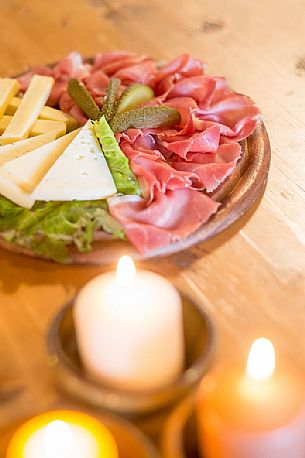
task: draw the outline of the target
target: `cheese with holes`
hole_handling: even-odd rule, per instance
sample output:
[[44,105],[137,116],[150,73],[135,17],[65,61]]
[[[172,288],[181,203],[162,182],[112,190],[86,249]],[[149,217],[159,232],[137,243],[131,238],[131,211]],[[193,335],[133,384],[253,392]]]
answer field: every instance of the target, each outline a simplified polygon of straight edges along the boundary
[[[4,170],[9,173],[10,178],[18,185],[28,192],[32,192],[65,149],[71,142],[80,130],[76,130],[74,131],[24,155],[18,158],[8,162],[3,165]],[[67,168],[67,174],[70,172]]]
[[68,147],[45,176],[33,193],[33,198],[37,200],[50,201],[94,200],[106,198],[115,194],[117,190],[106,161],[94,132],[92,124],[89,120]]
[[8,126],[1,137],[1,143],[4,144],[10,143],[27,138],[33,125],[37,119],[51,92],[54,82],[53,77],[34,75],[28,88]]
[[[65,122],[67,127],[67,133],[77,128],[78,124],[77,120],[68,114],[60,110],[48,106],[44,106],[41,111],[39,115],[39,119],[49,120],[61,122]],[[13,97],[8,105],[7,110],[6,108],[5,114],[9,115],[13,115],[16,111],[22,99],[18,97]]]
[[35,201],[31,195],[27,192],[21,188],[15,183],[11,180],[8,173],[0,167],[0,194],[20,206],[29,209],[33,207]]
[[16,79],[4,78],[0,78],[0,118],[2,117],[6,110],[12,98],[18,93],[20,89],[20,85]]
[[11,161],[40,147],[49,143],[54,140],[55,140],[56,136],[56,132],[52,131],[54,132],[49,132],[45,134],[23,140],[10,144],[5,145],[0,147],[0,166],[7,162]]
[[[42,119],[38,119],[34,124],[31,129],[29,137],[39,135],[53,131],[56,131],[56,138],[66,134],[66,123],[61,121],[46,120]],[[0,134],[3,133],[6,128],[10,122],[13,116],[5,115],[0,119]]]

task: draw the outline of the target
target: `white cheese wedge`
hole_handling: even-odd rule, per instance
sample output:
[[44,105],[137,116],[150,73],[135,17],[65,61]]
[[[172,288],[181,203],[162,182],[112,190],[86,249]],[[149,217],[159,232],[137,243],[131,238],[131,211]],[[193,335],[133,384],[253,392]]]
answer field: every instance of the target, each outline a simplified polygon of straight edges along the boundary
[[111,174],[94,132],[92,124],[89,120],[79,133],[46,175],[32,194],[33,198],[37,200],[48,201],[52,201],[93,200],[106,198],[115,194],[117,190]]
[[20,89],[20,85],[18,81],[16,79],[4,78],[0,78],[0,118],[2,117],[6,110],[12,98],[18,93]]
[[35,75],[32,79],[30,84],[15,113],[11,121],[1,137],[1,143],[4,144],[10,143],[27,138],[33,125],[37,119],[50,94],[55,80],[52,77]]
[[[46,120],[42,119],[38,119],[34,124],[31,129],[29,136],[34,136],[43,134],[52,131],[56,131],[56,137],[60,136],[65,135],[66,131],[66,123],[61,121]],[[6,128],[10,122],[13,116],[5,115],[0,119],[0,134],[3,133]]]
[[[58,109],[52,108],[54,107],[44,106],[41,111],[39,115],[39,119],[49,120],[61,122],[65,122],[67,127],[67,132],[68,132],[77,128],[78,124],[77,120],[68,114]],[[16,111],[22,99],[19,97],[13,97],[10,101],[5,112],[6,115],[13,115]]]
[[11,161],[40,147],[49,143],[56,138],[56,132],[52,131],[54,132],[49,132],[45,134],[23,140],[10,144],[5,145],[0,147],[0,166],[7,162]]
[[[5,163],[3,166],[4,170],[9,173],[11,180],[28,192],[32,192],[65,149],[79,132],[79,129],[72,132],[28,153],[18,158]],[[67,174],[69,173],[69,169],[66,170]]]
[[15,183],[11,180],[8,173],[0,167],[0,194],[12,201],[18,205],[25,208],[30,209],[34,206],[35,200],[32,196],[21,188]]

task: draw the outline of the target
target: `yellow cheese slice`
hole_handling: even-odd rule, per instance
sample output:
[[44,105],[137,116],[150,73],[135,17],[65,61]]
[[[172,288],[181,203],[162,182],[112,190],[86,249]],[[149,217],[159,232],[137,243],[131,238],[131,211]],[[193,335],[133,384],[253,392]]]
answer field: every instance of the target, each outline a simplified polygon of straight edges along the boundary
[[[43,134],[52,131],[56,131],[56,138],[66,134],[66,123],[61,121],[46,120],[42,119],[38,119],[34,124],[30,132],[29,137]],[[3,133],[6,128],[10,122],[13,116],[5,115],[0,119],[0,134]]]
[[0,166],[7,162],[15,159],[53,141],[56,137],[56,132],[49,132],[44,134],[34,137],[23,140],[10,144],[5,145],[0,147]]
[[[76,130],[66,135],[31,152],[11,161],[7,162],[3,165],[3,169],[7,171],[11,179],[25,190],[31,192],[35,189],[44,176],[69,144],[70,144],[74,137],[78,134],[79,130]],[[69,174],[69,170],[67,170],[67,174]]]
[[18,205],[25,208],[30,209],[34,206],[35,200],[32,196],[21,188],[15,183],[11,180],[8,173],[0,167],[0,194],[12,201]]
[[33,125],[38,117],[49,96],[55,80],[52,77],[35,75],[32,79],[30,84],[11,121],[1,137],[1,143],[4,144],[10,143],[27,138]]
[[59,121],[54,121],[48,120],[38,119],[34,124],[30,132],[30,135],[33,136],[41,135],[41,134],[49,132],[56,132],[56,138],[60,137],[66,134],[66,123]]
[[2,117],[6,110],[12,98],[18,93],[20,89],[20,85],[16,79],[4,78],[0,78],[0,118]]
[[[65,122],[67,126],[67,133],[77,128],[78,124],[77,120],[68,114],[60,110],[48,106],[44,106],[41,111],[39,115],[39,119],[52,120],[52,121]],[[5,114],[9,115],[13,115],[16,111],[22,99],[18,97],[13,97],[9,103],[7,108]]]

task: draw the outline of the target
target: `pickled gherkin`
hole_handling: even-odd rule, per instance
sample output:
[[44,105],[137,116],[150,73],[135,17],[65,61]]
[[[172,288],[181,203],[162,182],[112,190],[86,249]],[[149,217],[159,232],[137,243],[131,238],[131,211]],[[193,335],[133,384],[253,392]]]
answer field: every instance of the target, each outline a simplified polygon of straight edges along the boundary
[[68,92],[70,96],[73,100],[89,119],[96,120],[100,119],[101,113],[100,109],[90,94],[85,87],[79,80],[73,78],[69,80],[68,87]]
[[152,99],[154,97],[154,93],[152,89],[148,86],[140,83],[137,83],[132,85],[125,89],[125,90],[117,102],[116,107],[116,116],[124,112],[131,110],[140,106]]
[[180,113],[176,110],[168,106],[151,106],[147,107],[138,108],[125,112],[114,117],[110,124],[114,134],[125,130],[129,128],[145,128],[168,127],[172,127],[180,123],[181,119]]
[[115,113],[117,95],[120,87],[120,80],[116,78],[111,78],[108,84],[106,91],[106,95],[104,101],[102,112],[103,116],[105,116],[106,119],[109,123],[113,117]]

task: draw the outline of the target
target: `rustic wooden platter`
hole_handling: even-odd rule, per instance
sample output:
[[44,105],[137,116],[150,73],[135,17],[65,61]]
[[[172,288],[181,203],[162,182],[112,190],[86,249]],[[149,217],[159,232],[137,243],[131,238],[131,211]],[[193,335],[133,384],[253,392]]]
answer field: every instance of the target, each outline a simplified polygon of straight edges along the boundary
[[[136,260],[141,260],[173,254],[205,241],[219,234],[239,219],[254,203],[263,192],[266,184],[270,165],[271,153],[270,143],[266,129],[262,120],[259,120],[254,133],[241,143],[243,153],[233,172],[210,196],[222,204],[218,211],[208,222],[204,224],[195,232],[186,238],[163,248],[154,250],[143,256],[128,242],[116,240],[106,240],[94,242],[91,252],[82,253],[72,250],[71,259],[73,264],[109,264],[115,262],[123,253],[131,255]],[[0,247],[10,251],[28,256],[37,257],[31,252],[21,247],[8,243],[0,237]],[[92,62],[92,58],[87,58],[86,62]]]

